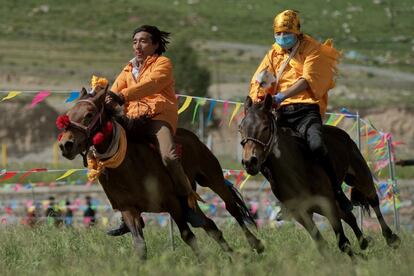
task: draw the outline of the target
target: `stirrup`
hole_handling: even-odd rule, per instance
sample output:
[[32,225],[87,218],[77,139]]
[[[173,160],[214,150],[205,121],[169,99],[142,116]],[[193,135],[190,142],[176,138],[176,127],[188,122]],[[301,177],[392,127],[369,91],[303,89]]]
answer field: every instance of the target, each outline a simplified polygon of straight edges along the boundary
[[112,229],[107,231],[107,235],[112,236],[120,236],[130,232],[130,231],[128,227],[125,222],[122,222],[119,226],[118,228]]

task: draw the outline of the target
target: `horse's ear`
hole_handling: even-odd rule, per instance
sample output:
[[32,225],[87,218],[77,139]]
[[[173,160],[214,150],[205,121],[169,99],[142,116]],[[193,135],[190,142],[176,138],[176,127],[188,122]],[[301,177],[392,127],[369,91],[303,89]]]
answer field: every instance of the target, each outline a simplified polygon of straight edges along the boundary
[[82,88],[80,94],[80,98],[81,98],[85,97],[88,93],[86,89],[83,87]]
[[273,99],[272,95],[268,94],[267,94],[264,101],[264,109],[267,110],[271,110],[271,109],[273,105]]
[[244,103],[244,111],[246,115],[247,113],[247,112],[251,107],[253,104],[253,102],[250,96],[247,96]]

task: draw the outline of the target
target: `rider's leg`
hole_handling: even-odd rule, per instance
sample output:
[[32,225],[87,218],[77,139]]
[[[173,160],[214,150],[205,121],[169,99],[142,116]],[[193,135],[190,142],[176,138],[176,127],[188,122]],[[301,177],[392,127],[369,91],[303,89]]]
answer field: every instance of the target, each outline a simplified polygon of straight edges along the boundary
[[332,161],[329,156],[328,151],[323,139],[322,132],[322,122],[319,114],[309,116],[306,129],[306,139],[310,149],[317,158],[324,169],[332,185],[334,192],[335,197],[338,202],[341,209],[346,213],[351,212],[353,207],[351,202],[346,196],[343,191],[341,186],[341,182],[338,178]]
[[158,150],[159,150],[161,157],[163,163],[169,172],[174,184],[175,190],[180,199],[185,215],[190,223],[194,226],[202,226],[205,222],[204,218],[202,217],[194,211],[198,195],[193,190],[190,182],[184,170],[178,157],[175,152],[175,146],[172,132],[167,122],[154,120],[149,123],[149,132],[155,136]]

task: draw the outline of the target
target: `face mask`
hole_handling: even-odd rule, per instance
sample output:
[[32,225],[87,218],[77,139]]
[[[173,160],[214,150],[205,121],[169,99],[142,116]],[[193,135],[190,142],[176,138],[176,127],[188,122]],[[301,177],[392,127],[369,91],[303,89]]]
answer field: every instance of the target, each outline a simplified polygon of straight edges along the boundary
[[297,38],[295,34],[286,34],[284,35],[275,35],[275,41],[280,47],[284,49],[288,49],[292,48],[295,44],[297,40]]

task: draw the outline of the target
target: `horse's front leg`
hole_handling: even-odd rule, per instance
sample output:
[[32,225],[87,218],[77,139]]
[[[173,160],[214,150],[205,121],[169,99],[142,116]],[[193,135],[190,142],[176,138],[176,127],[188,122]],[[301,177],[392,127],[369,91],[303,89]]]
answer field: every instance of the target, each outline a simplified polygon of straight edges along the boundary
[[146,244],[144,239],[143,230],[142,220],[140,214],[140,212],[135,209],[127,209],[129,210],[122,211],[122,216],[126,224],[130,230],[133,238],[134,245],[139,257],[142,259],[146,259],[147,255],[147,251]]

